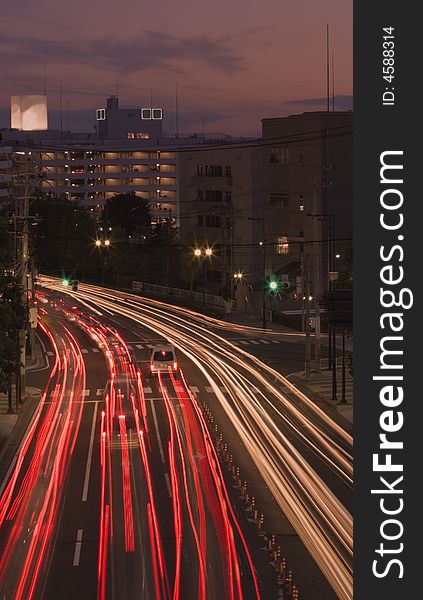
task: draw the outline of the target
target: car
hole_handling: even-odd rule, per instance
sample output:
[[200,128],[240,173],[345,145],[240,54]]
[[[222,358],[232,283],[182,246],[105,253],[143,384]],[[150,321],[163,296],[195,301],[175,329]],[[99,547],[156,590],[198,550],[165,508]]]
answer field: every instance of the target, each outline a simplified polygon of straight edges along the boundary
[[150,372],[153,373],[168,373],[169,368],[174,371],[177,371],[178,367],[176,356],[175,348],[170,344],[157,344],[152,348],[150,360]]

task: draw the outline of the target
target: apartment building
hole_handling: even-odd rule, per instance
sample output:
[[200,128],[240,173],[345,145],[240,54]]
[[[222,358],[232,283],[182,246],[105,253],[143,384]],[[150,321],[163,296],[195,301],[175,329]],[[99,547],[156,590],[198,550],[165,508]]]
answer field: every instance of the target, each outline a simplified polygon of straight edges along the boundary
[[[273,275],[288,281],[291,291],[295,290],[296,277],[309,268],[316,295],[329,288],[330,272],[336,271],[335,257],[351,238],[352,218],[352,112],[319,112],[262,120],[263,139],[213,148],[195,148],[179,153],[181,224],[181,237],[195,248],[212,247],[214,255],[204,259],[207,269],[200,268],[202,254],[192,260],[200,286],[206,282],[210,291],[236,297],[242,280],[242,299],[252,309],[258,309],[263,279]],[[242,274],[242,278],[234,278],[234,274]]]

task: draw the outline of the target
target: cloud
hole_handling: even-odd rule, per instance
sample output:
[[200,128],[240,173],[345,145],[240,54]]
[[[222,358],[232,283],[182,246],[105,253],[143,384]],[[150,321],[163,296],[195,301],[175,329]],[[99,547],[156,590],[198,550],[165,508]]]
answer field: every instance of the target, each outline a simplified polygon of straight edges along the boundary
[[142,31],[138,37],[130,39],[84,39],[75,44],[74,40],[28,37],[20,38],[4,35],[0,38],[0,50],[8,56],[8,67],[25,67],[40,63],[40,59],[47,60],[49,65],[54,64],[85,65],[100,70],[112,70],[127,74],[135,73],[145,69],[164,69],[169,72],[184,73],[183,62],[198,62],[212,69],[228,74],[238,71],[243,68],[244,59],[229,46],[226,40],[209,38],[205,35],[193,37],[179,37],[156,31]]
[[[296,105],[312,107],[327,107],[327,98],[325,97],[323,98],[312,98],[294,99],[286,101],[285,104],[292,105]],[[339,109],[345,110],[349,110],[353,108],[353,95],[335,95],[335,107]],[[332,97],[330,101],[332,104]]]

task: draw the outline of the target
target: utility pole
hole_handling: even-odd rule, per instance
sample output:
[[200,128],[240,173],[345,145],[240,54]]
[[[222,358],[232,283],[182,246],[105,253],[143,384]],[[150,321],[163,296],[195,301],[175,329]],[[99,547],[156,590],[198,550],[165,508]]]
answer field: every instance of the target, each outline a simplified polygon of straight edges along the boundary
[[262,327],[264,331],[266,328],[266,287],[265,283],[266,277],[266,266],[265,243],[265,222],[264,218],[248,217],[248,220],[261,222],[262,230],[262,240],[260,244],[262,248]]
[[[317,372],[321,373],[321,342],[320,311],[319,299],[320,291],[320,236],[318,229],[318,223],[320,222],[315,216],[312,220],[313,244],[313,283],[314,293],[313,293],[315,313],[315,363]],[[315,188],[313,196],[313,213],[316,214],[318,207],[318,195],[320,188],[318,172],[316,169],[315,184]]]
[[305,376],[306,380],[310,380],[311,370],[311,340],[309,323],[310,315],[310,300],[309,300],[311,291],[310,288],[310,269],[307,265],[305,268],[305,301],[306,317],[305,328],[306,332],[305,355]]

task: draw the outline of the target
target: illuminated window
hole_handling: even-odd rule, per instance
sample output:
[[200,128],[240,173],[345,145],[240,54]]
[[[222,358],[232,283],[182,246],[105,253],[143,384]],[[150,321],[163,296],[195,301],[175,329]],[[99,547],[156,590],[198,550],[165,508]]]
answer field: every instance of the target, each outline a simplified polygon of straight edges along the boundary
[[149,138],[149,134],[147,133],[136,133],[136,139],[147,139]]
[[133,133],[128,133],[127,136],[128,134],[128,139],[135,139],[135,134]]
[[142,108],[141,111],[141,119],[146,120],[150,120],[152,117],[152,112],[150,108]]
[[101,109],[97,109],[96,113],[96,117],[98,121],[102,120],[106,120],[106,109],[102,108]]
[[285,255],[289,253],[289,248],[288,237],[286,236],[278,236],[277,240],[276,249],[276,253],[279,254],[285,254]]

